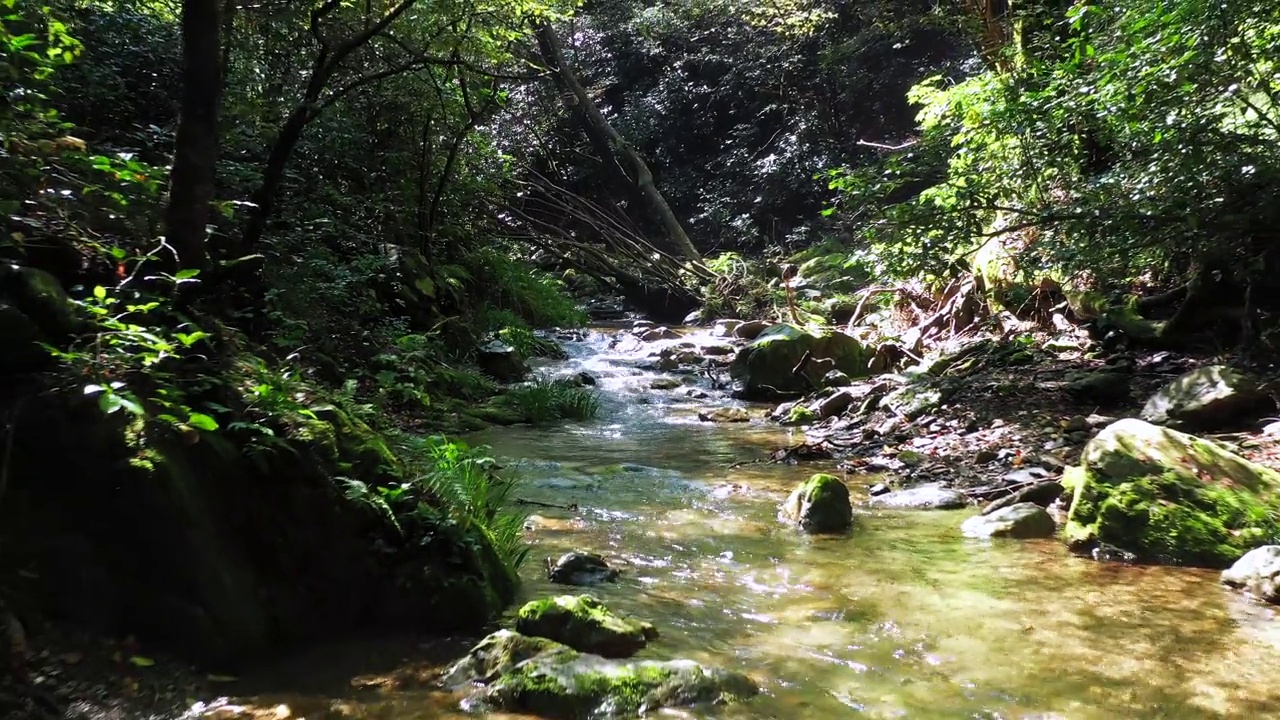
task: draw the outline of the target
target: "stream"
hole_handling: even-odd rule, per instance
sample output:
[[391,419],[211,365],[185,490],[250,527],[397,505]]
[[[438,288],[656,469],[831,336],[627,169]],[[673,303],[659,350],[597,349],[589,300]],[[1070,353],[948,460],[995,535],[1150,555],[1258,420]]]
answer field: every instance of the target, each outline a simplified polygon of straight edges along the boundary
[[[698,422],[697,409],[739,403],[720,397],[692,401],[683,390],[652,390],[650,384],[659,373],[637,369],[649,353],[674,340],[609,350],[610,330],[597,328],[582,340],[565,343],[571,359],[544,365],[541,371],[557,375],[588,372],[597,378],[603,406],[598,420],[549,429],[495,428],[467,439],[492,446],[495,455],[523,476],[522,499],[577,506],[577,511],[535,506],[528,525],[533,552],[525,567],[521,600],[579,590],[548,583],[541,560],[575,548],[599,552],[624,572],[621,582],[589,590],[615,610],[653,621],[662,634],[639,658],[685,657],[749,673],[762,687],[762,696],[734,707],[665,711],[664,716],[732,718],[1052,718],[1280,718],[1280,627],[1271,610],[1220,588],[1215,571],[1102,564],[1070,555],[1058,541],[982,541],[962,538],[958,527],[973,511],[928,512],[859,511],[849,537],[806,537],[776,521],[778,504],[799,481],[829,465],[732,464],[766,457],[772,449],[800,439],[799,432],[763,423],[717,424]],[[246,681],[264,701],[288,701],[301,716],[307,707],[346,707],[345,715],[370,719],[470,718],[456,709],[456,699],[439,691],[353,689],[366,649],[333,649]],[[846,478],[857,504],[877,477],[852,474]],[[469,638],[434,648],[441,661],[464,653]]]

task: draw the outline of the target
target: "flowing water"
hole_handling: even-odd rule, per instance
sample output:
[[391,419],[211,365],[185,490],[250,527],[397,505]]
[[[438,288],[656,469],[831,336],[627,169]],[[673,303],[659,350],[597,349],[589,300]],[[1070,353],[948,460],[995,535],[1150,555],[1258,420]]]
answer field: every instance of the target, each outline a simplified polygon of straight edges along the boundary
[[[971,512],[862,512],[850,537],[805,537],[777,522],[777,506],[791,488],[822,466],[732,465],[759,457],[799,436],[767,424],[714,425],[697,421],[696,409],[732,400],[690,400],[683,391],[650,390],[654,374],[636,367],[655,346],[609,350],[607,332],[594,332],[585,341],[568,343],[572,358],[544,369],[561,375],[586,370],[598,378],[604,409],[596,421],[553,429],[499,428],[476,436],[527,478],[521,498],[577,509],[539,508],[528,524],[534,554],[524,571],[524,598],[569,591],[544,580],[540,559],[573,549],[597,550],[626,571],[619,583],[591,590],[613,608],[655,622],[662,634],[639,657],[686,657],[746,672],[761,684],[763,696],[738,706],[666,713],[678,717],[823,719],[845,717],[886,718],[1280,718],[1280,622],[1270,610],[1219,588],[1215,572],[1099,564],[1071,556],[1055,541],[980,541],[962,538],[958,526]],[[316,688],[311,697],[293,698],[296,708],[344,697],[363,718],[464,718],[448,695],[426,690],[385,692]],[[875,478],[850,475],[848,481],[857,501]]]

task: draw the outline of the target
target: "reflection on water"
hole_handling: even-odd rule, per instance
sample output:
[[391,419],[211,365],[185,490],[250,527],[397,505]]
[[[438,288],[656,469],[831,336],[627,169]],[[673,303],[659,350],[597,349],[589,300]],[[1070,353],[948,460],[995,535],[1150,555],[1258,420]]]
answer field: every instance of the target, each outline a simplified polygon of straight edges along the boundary
[[[1222,591],[1211,572],[1102,565],[1072,557],[1055,541],[979,541],[962,538],[957,530],[966,513],[861,513],[849,538],[807,538],[777,524],[776,507],[790,487],[818,468],[734,463],[759,458],[789,438],[786,431],[761,425],[706,425],[691,417],[696,406],[680,393],[646,390],[651,375],[634,371],[636,358],[599,353],[600,339],[572,347],[576,357],[553,371],[591,371],[599,377],[607,412],[598,422],[549,431],[518,428],[495,429],[475,437],[519,469],[526,480],[522,498],[580,508],[575,511],[538,507],[528,526],[536,560],[578,547],[600,552],[625,571],[622,582],[593,590],[611,606],[655,622],[663,634],[640,655],[655,658],[683,656],[748,672],[765,688],[764,696],[743,705],[674,715],[732,718],[1219,718],[1280,718],[1280,631],[1269,610]],[[348,691],[347,710],[368,718],[454,717],[448,698],[401,684],[396,691]],[[291,697],[295,708],[316,717],[345,715],[331,709],[332,691],[317,690],[308,698]],[[566,591],[547,582],[534,561],[525,570],[524,597]],[[873,478],[849,477],[856,498]],[[462,652],[456,644],[437,655]]]

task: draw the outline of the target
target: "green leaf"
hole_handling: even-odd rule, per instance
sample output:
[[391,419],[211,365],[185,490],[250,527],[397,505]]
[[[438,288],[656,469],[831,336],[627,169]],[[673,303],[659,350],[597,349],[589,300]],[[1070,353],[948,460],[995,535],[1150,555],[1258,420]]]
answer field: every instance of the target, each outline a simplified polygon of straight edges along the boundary
[[101,286],[96,286],[93,290],[93,296],[100,300],[105,299],[107,292],[105,288]]
[[129,659],[129,663],[137,667],[150,667],[155,665],[155,660],[142,656],[131,656]]
[[218,430],[219,426],[216,420],[212,417],[203,413],[193,412],[188,419],[186,424],[195,428],[212,432]]
[[178,280],[186,280],[197,277],[201,271],[199,269],[190,268],[178,271],[174,277]]

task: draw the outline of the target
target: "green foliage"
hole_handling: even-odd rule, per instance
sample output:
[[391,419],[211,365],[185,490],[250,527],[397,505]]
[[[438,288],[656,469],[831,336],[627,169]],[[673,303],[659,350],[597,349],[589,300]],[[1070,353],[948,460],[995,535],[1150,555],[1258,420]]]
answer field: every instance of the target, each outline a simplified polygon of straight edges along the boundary
[[[492,311],[512,313],[527,325],[535,328],[558,327],[575,327],[586,323],[586,316],[570,298],[562,281],[554,276],[536,270],[519,260],[492,248],[483,248],[469,258],[476,287],[484,289],[482,294]],[[511,327],[510,314],[497,316],[507,320],[506,326]],[[496,331],[500,327],[489,327]]]
[[545,424],[560,420],[587,420],[596,416],[600,410],[599,395],[594,391],[563,380],[553,380],[542,377],[528,383],[511,388],[500,398],[503,403],[534,424]]
[[731,318],[754,319],[773,314],[777,309],[785,305],[785,295],[782,289],[771,285],[766,263],[748,259],[735,252],[726,252],[707,259],[707,267],[717,275],[716,280],[703,287],[702,301],[705,315],[711,318]]
[[440,436],[423,437],[402,434],[397,437],[396,447],[406,464],[406,483],[378,491],[391,507],[411,499],[414,513],[422,520],[430,520],[434,514],[441,511],[458,523],[463,533],[477,532],[496,552],[512,576],[525,560],[529,549],[524,540],[523,529],[527,514],[513,509],[518,482],[515,477],[498,475],[495,462],[485,447],[471,447],[461,441],[452,441]]
[[[1017,58],[1009,71],[991,70],[954,85],[938,77],[914,88],[923,139],[878,166],[833,175],[832,184],[880,257],[891,259],[897,275],[946,275],[989,237],[997,236],[1029,276],[1049,274],[1081,286],[1120,290],[1136,282],[1144,285],[1176,283],[1199,268],[1211,268],[1238,284],[1269,264],[1280,208],[1280,81],[1273,52],[1280,33],[1280,9],[1262,0],[1234,0],[1224,3],[1191,0],[1154,4],[1130,0],[1109,8],[1087,2],[1068,6],[1042,26],[1027,20],[1017,46],[1007,50]],[[944,178],[905,203],[892,200],[901,191],[940,174]]]

